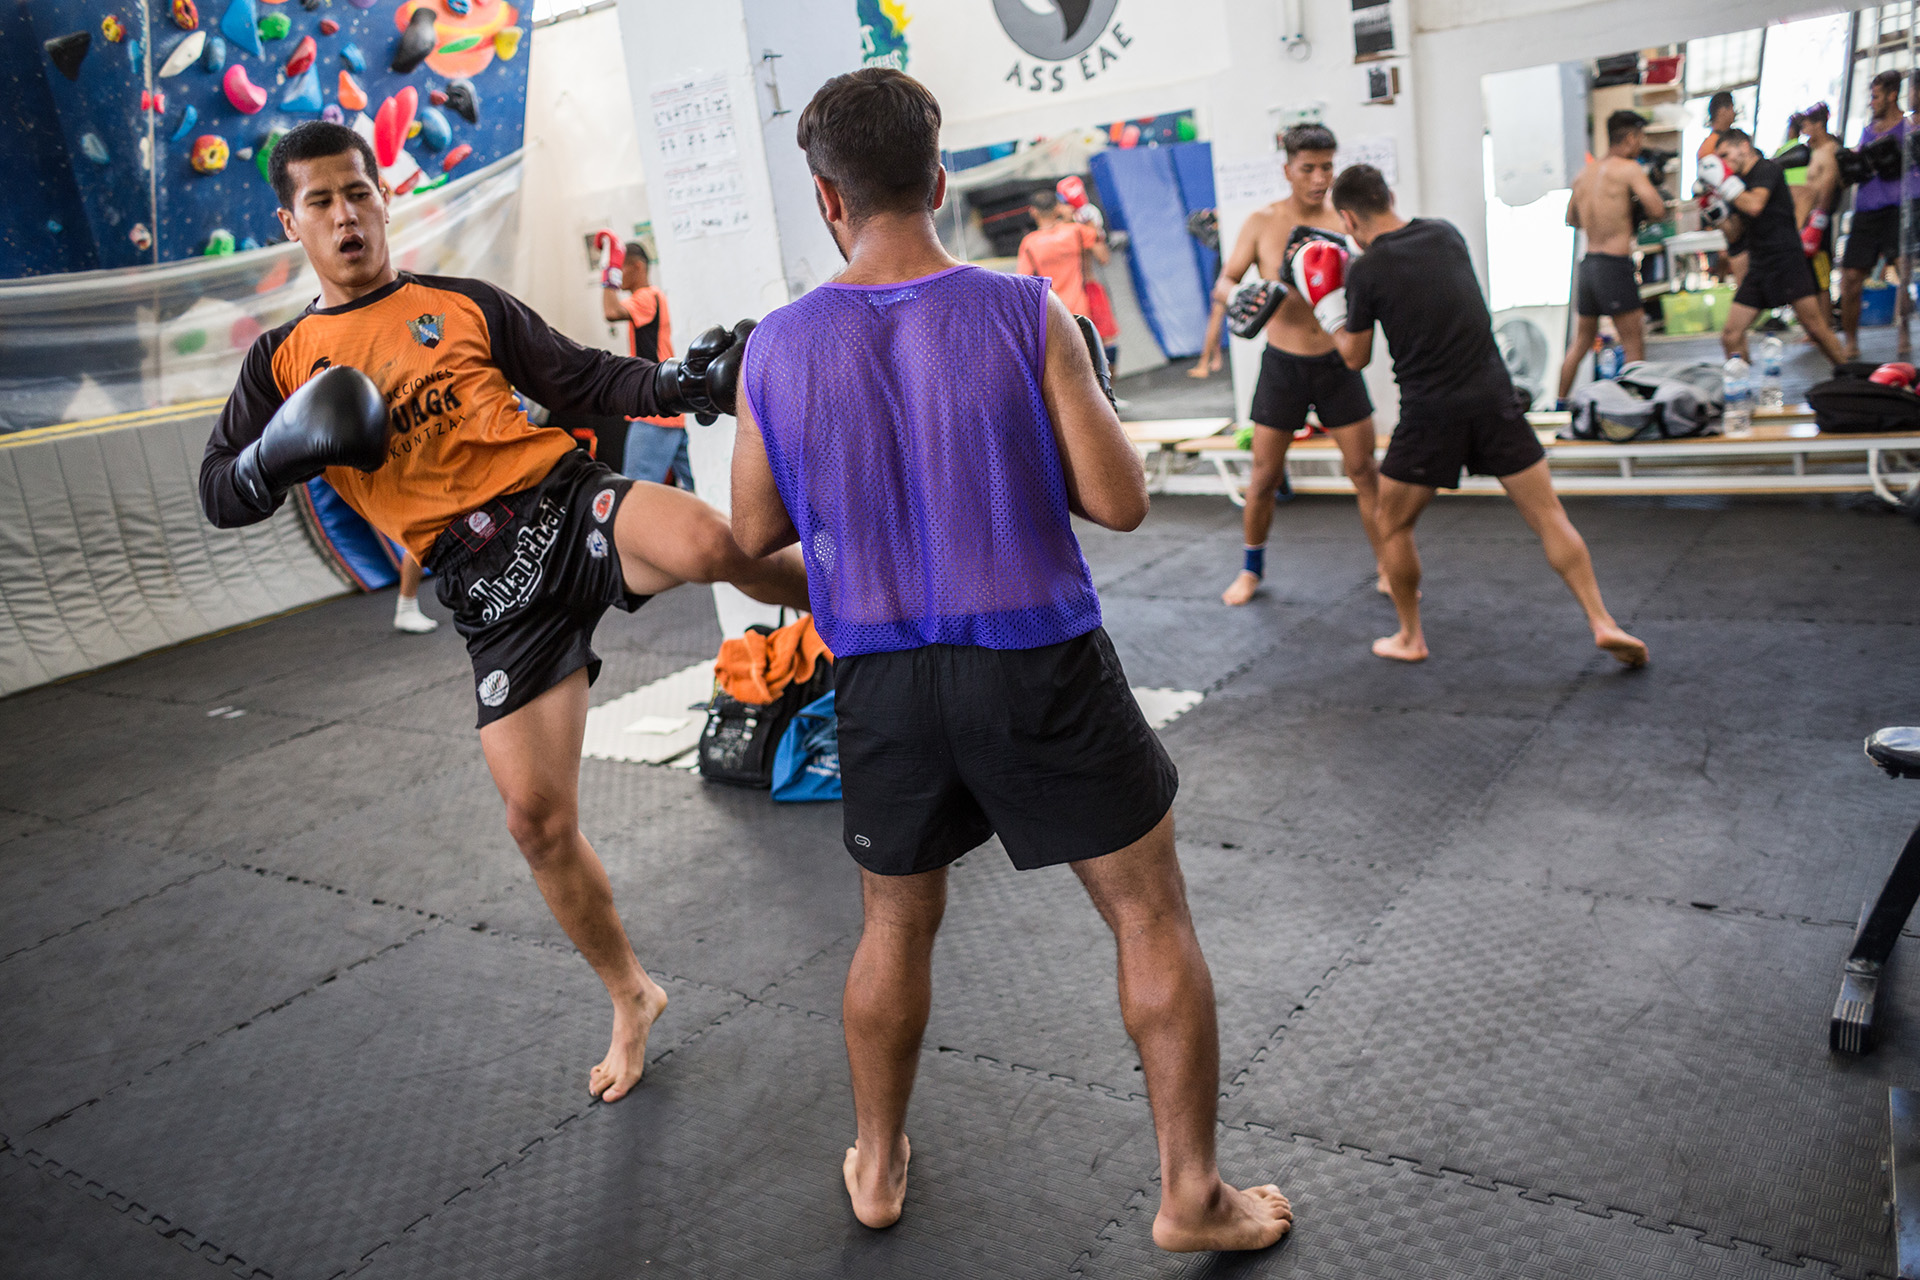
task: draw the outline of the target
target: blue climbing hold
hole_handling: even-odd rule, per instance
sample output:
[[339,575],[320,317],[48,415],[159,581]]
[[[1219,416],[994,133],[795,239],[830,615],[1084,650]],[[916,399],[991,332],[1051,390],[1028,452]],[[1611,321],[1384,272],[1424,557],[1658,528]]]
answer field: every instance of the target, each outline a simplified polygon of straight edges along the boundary
[[178,128],[171,136],[171,140],[177,142],[185,140],[197,122],[198,118],[197,108],[190,103],[184,108]]
[[236,46],[256,56],[263,56],[263,50],[257,25],[258,17],[254,0],[231,0],[220,22],[220,32]]
[[106,165],[110,163],[110,156],[105,145],[96,133],[88,132],[81,137],[81,148],[86,158],[97,165]]
[[320,112],[324,105],[316,71],[312,66],[288,82],[279,104],[284,111]]
[[126,41],[126,45],[130,66],[136,69],[142,68],[141,41],[136,39]]
[[261,246],[259,241],[251,235],[241,240],[238,247],[241,251],[250,251],[259,249]]
[[349,42],[339,50],[339,55],[344,64],[356,75],[364,74],[366,66],[365,56],[357,44]]
[[63,227],[61,223],[54,219],[50,219],[44,224],[45,228],[50,234],[57,235],[62,233]]
[[219,74],[223,69],[226,61],[227,47],[225,40],[217,35],[208,38],[202,60],[202,66],[208,73]]
[[446,147],[451,138],[451,127],[445,115],[437,107],[425,106],[420,109],[418,118],[421,125],[420,141],[430,150],[439,151]]

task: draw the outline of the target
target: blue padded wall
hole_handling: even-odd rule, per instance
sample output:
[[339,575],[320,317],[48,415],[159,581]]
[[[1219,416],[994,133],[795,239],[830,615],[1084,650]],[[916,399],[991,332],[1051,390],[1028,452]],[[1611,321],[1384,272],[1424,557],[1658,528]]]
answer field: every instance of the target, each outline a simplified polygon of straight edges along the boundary
[[[56,254],[21,233],[61,219],[57,211],[9,209],[0,242],[0,279],[94,265],[111,268],[179,260],[205,252],[216,231],[227,231],[240,248],[282,240],[274,198],[257,161],[269,136],[340,105],[339,75],[350,45],[357,48],[366,68],[353,76],[368,99],[363,115],[374,118],[382,102],[408,84],[416,88],[422,117],[430,106],[447,123],[449,136],[424,128],[404,148],[422,170],[416,190],[446,180],[441,162],[460,146],[471,148],[451,175],[473,171],[518,149],[522,141],[530,42],[529,17],[508,0],[240,0],[235,25],[287,22],[286,36],[261,40],[258,56],[221,33],[230,0],[199,0],[194,32],[176,22],[174,0],[30,0],[18,42],[36,62],[40,92],[8,96],[9,128],[58,134],[80,214],[70,232],[88,241]],[[407,17],[420,6],[433,12],[434,50],[404,75],[389,69]],[[314,38],[318,107],[282,107],[291,86],[284,68],[304,37]],[[213,71],[204,55],[175,76],[159,76],[168,57],[197,31],[225,42],[224,67]],[[249,116],[231,105],[222,87],[224,68],[238,64],[268,96],[265,108]],[[44,42],[86,31],[90,45],[72,80],[56,68]],[[477,124],[430,98],[458,76],[470,80],[479,104]],[[220,172],[198,174],[191,165],[194,141],[205,134],[224,138],[231,158]],[[125,31],[116,43],[102,29],[109,16]],[[198,116],[182,138],[174,140],[189,106]],[[58,195],[58,181],[34,198],[45,207]],[[360,112],[340,110],[347,124]]]
[[1210,147],[1203,143],[1147,147],[1109,148],[1090,157],[1090,167],[1112,226],[1128,232],[1130,269],[1142,311],[1161,348],[1170,359],[1197,356],[1204,344],[1213,274],[1204,271],[1198,245],[1185,226],[1189,209],[1176,168],[1175,155],[1184,151],[1203,155],[1210,171]]

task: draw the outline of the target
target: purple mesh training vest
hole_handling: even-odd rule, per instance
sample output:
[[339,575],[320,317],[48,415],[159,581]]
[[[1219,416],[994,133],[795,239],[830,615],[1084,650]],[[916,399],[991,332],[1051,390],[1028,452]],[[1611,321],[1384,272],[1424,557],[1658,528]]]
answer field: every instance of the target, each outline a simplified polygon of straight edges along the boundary
[[938,644],[1024,650],[1072,639],[1100,625],[1101,613],[1088,568],[1070,525],[1067,494],[1052,425],[1042,394],[1049,282],[961,265],[914,281],[880,286],[823,285],[765,317],[749,338],[740,385],[764,437],[774,478],[803,548],[817,630],[838,657]]

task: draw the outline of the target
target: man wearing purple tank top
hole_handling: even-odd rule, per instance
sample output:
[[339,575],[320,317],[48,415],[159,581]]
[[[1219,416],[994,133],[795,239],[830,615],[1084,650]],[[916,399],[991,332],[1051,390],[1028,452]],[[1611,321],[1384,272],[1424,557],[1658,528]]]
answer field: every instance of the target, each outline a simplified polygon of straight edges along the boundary
[[1188,912],[1171,826],[1176,772],[1131,694],[1107,636],[1070,513],[1115,530],[1134,529],[1148,512],[1144,479],[1073,319],[1041,278],[1008,277],[958,263],[941,248],[931,215],[946,193],[938,152],[939,106],[920,84],[898,71],[873,67],[828,81],[798,121],[822,213],[849,265],[836,279],[766,317],[748,341],[742,372],[732,496],[735,538],[754,555],[799,542],[805,558],[817,629],[834,651],[847,850],[862,867],[865,926],[848,975],[843,1007],[858,1132],[842,1168],[856,1217],[869,1227],[889,1227],[903,1213],[909,1152],[904,1120],[931,1001],[931,953],[945,905],[946,866],[997,833],[1018,869],[1070,863],[1117,938],[1122,1018],[1140,1053],[1159,1141],[1163,1192],[1152,1235],[1166,1250],[1241,1250],[1272,1246],[1291,1226],[1291,1206],[1273,1185],[1242,1191],[1221,1182],[1213,1148],[1219,1068],[1213,987]]

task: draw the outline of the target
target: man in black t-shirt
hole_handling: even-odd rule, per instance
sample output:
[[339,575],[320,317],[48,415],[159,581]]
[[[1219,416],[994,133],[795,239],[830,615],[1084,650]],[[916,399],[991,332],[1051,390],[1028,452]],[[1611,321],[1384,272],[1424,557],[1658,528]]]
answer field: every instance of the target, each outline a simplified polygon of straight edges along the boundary
[[1714,153],[1724,169],[1712,174],[1703,160],[1702,173],[1715,187],[1715,196],[1746,220],[1750,265],[1732,301],[1721,340],[1727,356],[1747,356],[1746,331],[1761,312],[1790,305],[1808,335],[1833,364],[1844,362],[1843,352],[1830,326],[1830,302],[1821,292],[1799,234],[1792,197],[1781,166],[1757,153],[1748,134],[1736,128],[1723,133]]
[[1490,317],[1463,237],[1445,220],[1399,218],[1384,177],[1370,165],[1356,165],[1340,173],[1330,194],[1350,238],[1364,251],[1345,270],[1346,321],[1334,338],[1341,357],[1355,371],[1370,363],[1375,322],[1386,335],[1401,396],[1400,417],[1380,467],[1380,494],[1376,509],[1378,548],[1401,626],[1396,634],[1373,642],[1375,655],[1415,663],[1429,656],[1420,619],[1420,563],[1412,535],[1413,525],[1438,488],[1457,488],[1463,469],[1496,477],[1541,541],[1550,565],[1563,577],[1587,616],[1595,643],[1628,667],[1646,663],[1647,646],[1620,628],[1604,606],[1585,543],[1567,516],[1553,488],[1543,450],[1527,421],[1493,337]]

